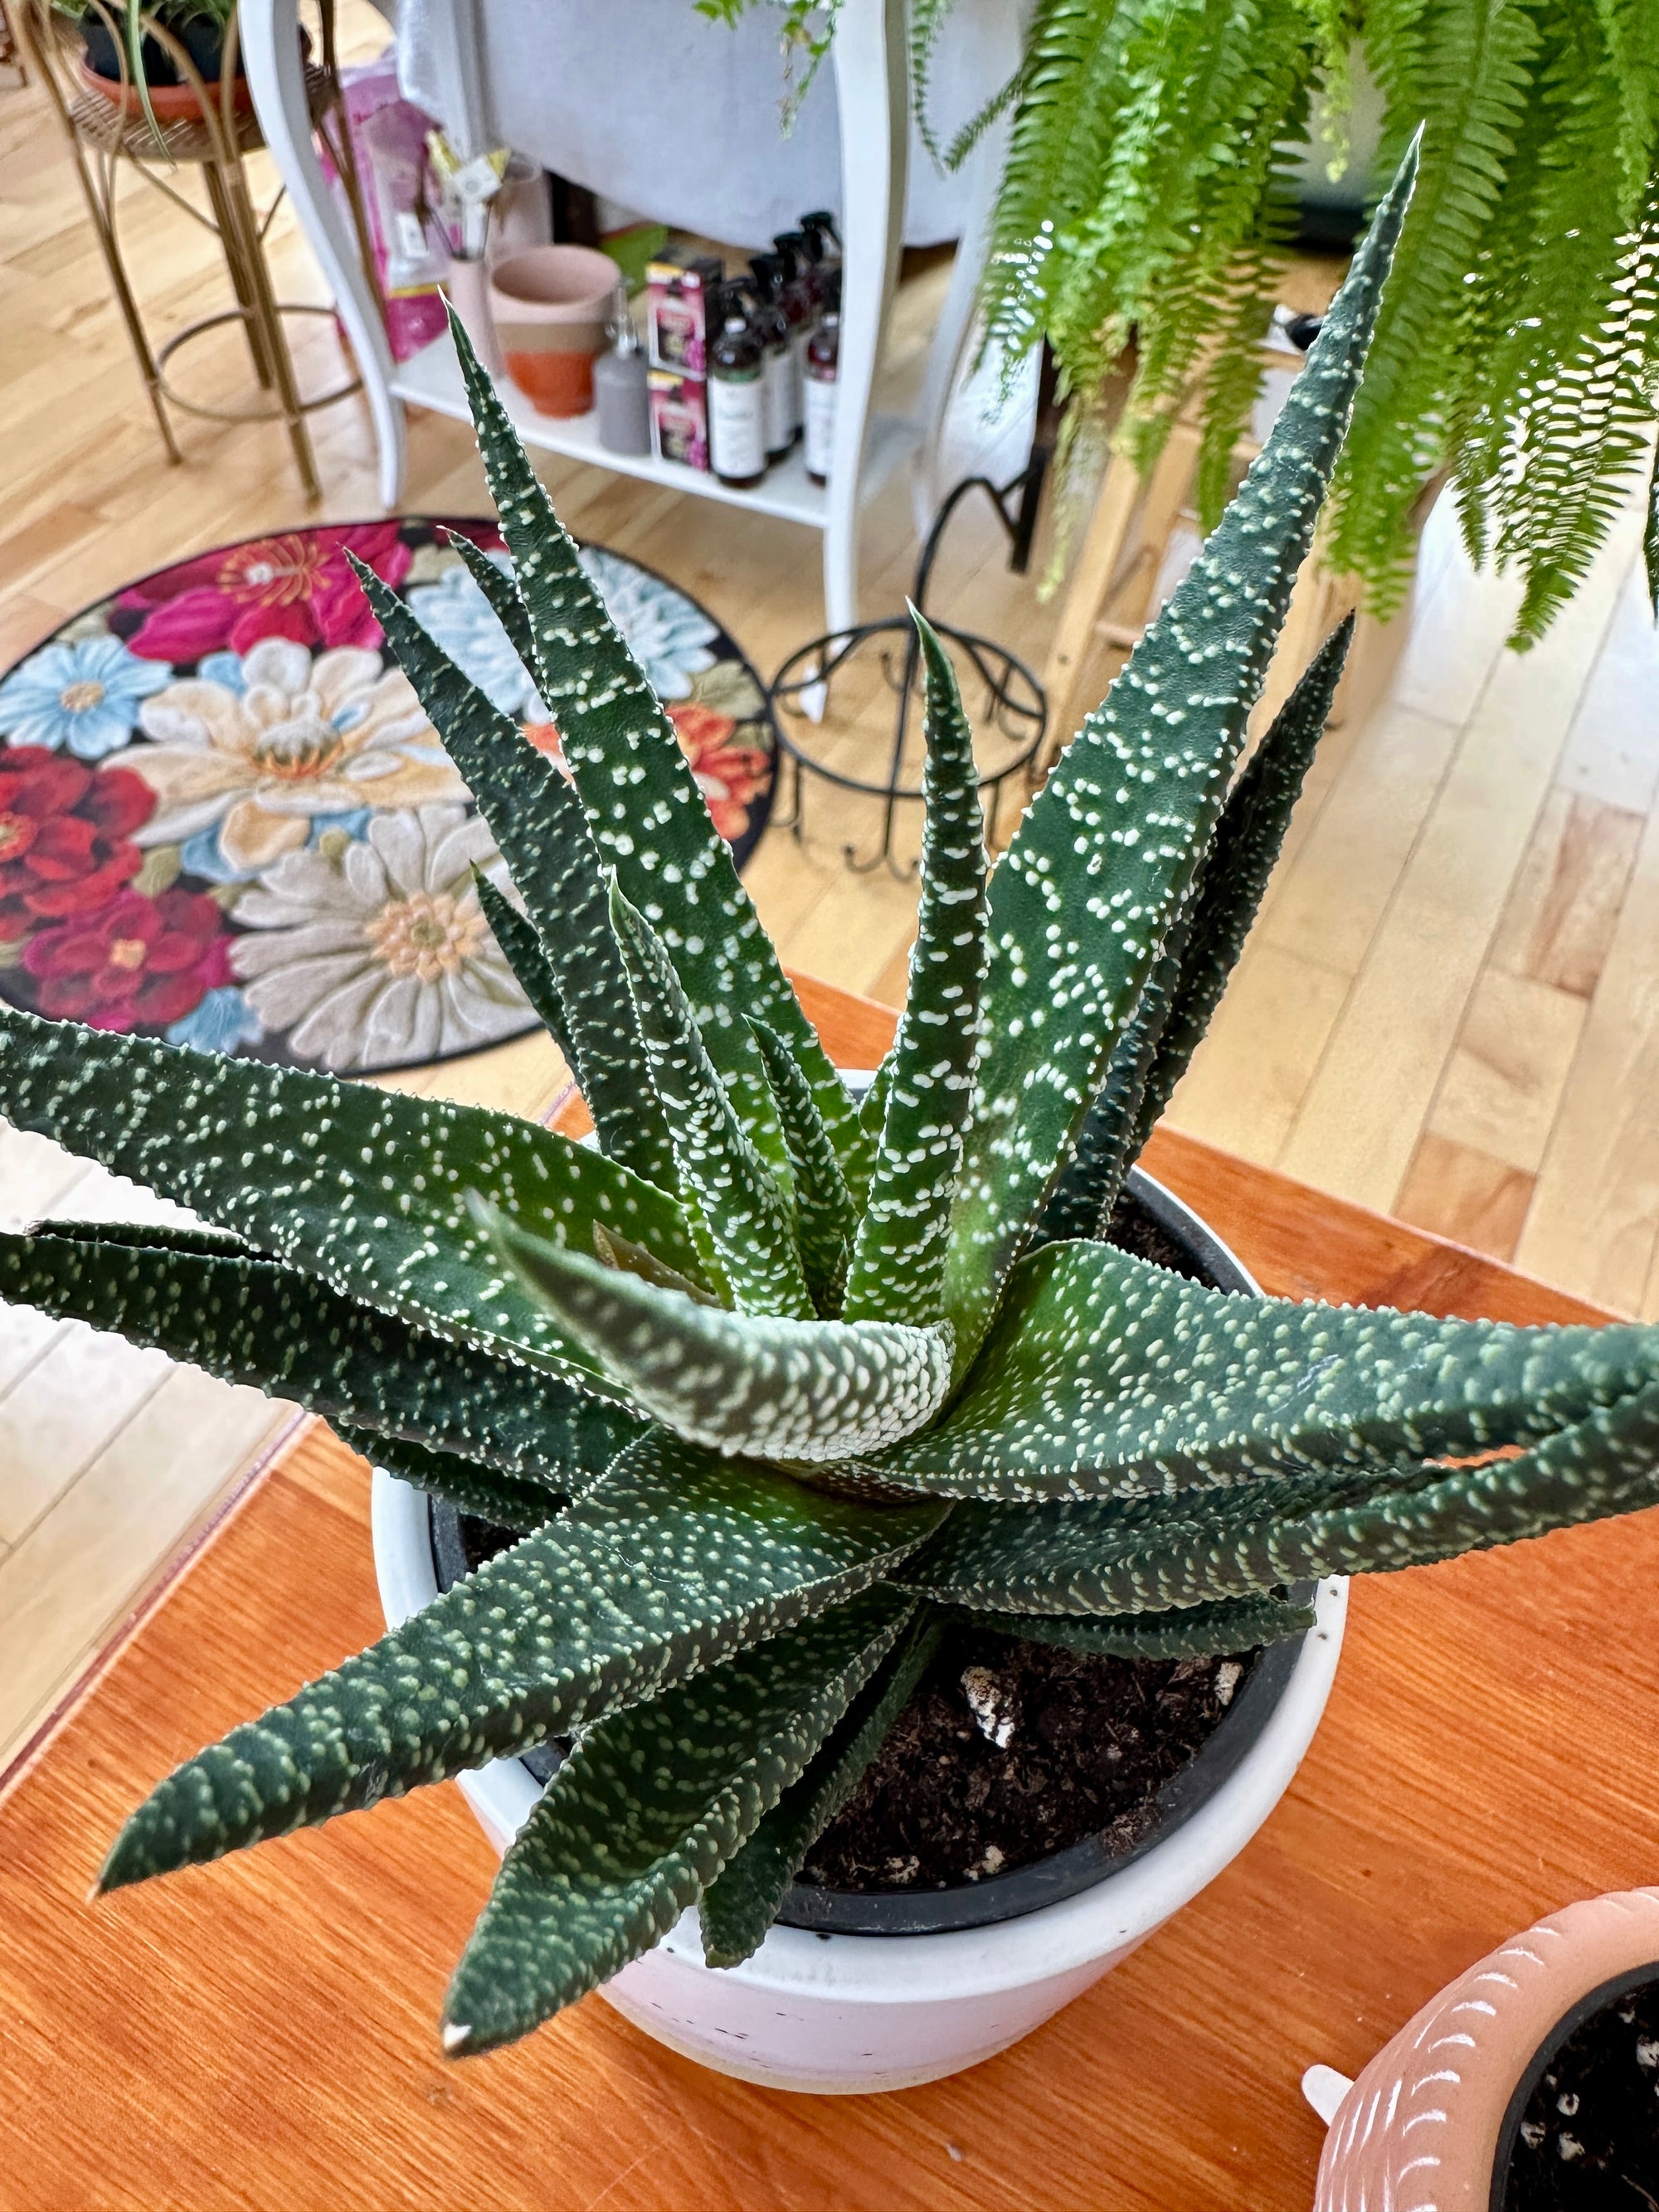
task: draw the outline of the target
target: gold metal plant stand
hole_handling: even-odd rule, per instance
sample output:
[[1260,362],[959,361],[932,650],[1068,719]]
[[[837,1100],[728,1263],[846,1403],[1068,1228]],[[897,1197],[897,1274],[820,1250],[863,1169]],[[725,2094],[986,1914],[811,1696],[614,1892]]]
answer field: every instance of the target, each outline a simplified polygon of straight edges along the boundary
[[[171,62],[179,85],[152,88],[148,114],[142,88],[133,83],[124,0],[88,0],[88,12],[102,20],[119,60],[121,82],[89,79],[80,30],[49,0],[20,0],[15,17],[23,54],[46,85],[62,124],[110,278],[169,459],[183,459],[168,414],[169,406],[218,422],[284,421],[307,497],[316,501],[321,491],[306,417],[361,388],[355,375],[313,399],[301,398],[283,322],[285,314],[332,315],[330,308],[279,301],[272,289],[264,241],[283,193],[261,214],[250,185],[245,156],[263,146],[262,135],[238,69],[239,27],[234,13],[225,26],[221,77],[206,82],[179,36],[147,10],[140,15],[143,33]],[[118,185],[124,162],[218,238],[236,301],[231,307],[193,320],[154,347],[148,335],[124,261],[118,227]],[[186,398],[168,381],[172,356],[194,338],[230,322],[241,322],[263,398],[245,410],[215,408]],[[335,64],[332,0],[321,0],[321,65],[307,62],[313,125],[323,132],[343,181],[361,245],[364,233],[361,198]],[[181,187],[192,169],[201,175],[205,210]]]

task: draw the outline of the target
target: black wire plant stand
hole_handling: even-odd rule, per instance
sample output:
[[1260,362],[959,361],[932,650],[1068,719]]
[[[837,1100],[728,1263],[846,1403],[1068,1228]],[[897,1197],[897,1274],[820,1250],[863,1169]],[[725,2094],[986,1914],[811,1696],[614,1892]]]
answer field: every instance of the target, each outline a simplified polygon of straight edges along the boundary
[[[796,649],[780,667],[768,691],[782,767],[790,778],[786,814],[776,823],[805,842],[805,779],[810,775],[881,804],[881,833],[874,851],[862,856],[855,841],[843,846],[843,858],[854,873],[868,873],[884,866],[901,883],[915,878],[920,860],[896,860],[893,838],[900,805],[922,800],[921,782],[905,782],[907,750],[921,707],[920,653],[909,615],[899,614],[817,637]],[[979,775],[981,799],[988,799],[988,840],[995,846],[1004,788],[1016,780],[1028,786],[1047,732],[1046,693],[1033,672],[1006,646],[929,616],[934,629],[954,652],[966,706],[978,732],[994,731],[1006,744],[1006,755]],[[835,766],[809,749],[803,732],[826,719],[837,678],[871,647],[878,653],[883,684],[896,697],[885,780],[873,781]],[[928,586],[945,531],[963,501],[975,491],[987,495],[1010,541],[1009,566],[1018,574],[1026,569],[1047,453],[1039,447],[1017,476],[1000,486],[981,474],[960,479],[943,501],[920,554],[909,599],[924,614]],[[973,696],[975,678],[983,688],[981,697]]]

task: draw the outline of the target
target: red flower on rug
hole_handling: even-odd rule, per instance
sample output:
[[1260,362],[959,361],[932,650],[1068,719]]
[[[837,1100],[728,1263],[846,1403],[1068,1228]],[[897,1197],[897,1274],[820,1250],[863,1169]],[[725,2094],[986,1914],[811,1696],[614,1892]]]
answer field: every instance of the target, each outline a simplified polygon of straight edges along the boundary
[[114,613],[139,611],[145,618],[126,641],[132,653],[183,665],[223,649],[244,653],[262,639],[283,636],[306,646],[374,647],[381,643],[381,634],[346,556],[353,554],[393,588],[404,580],[413,557],[395,522],[353,526],[314,527],[230,546],[158,573],[118,596]]
[[737,840],[747,827],[752,802],[769,782],[773,765],[767,750],[732,743],[738,726],[734,720],[696,702],[667,705],[666,711],[708,805],[716,830],[727,840]]
[[91,914],[119,892],[138,871],[143,856],[131,836],[153,813],[155,796],[143,781],[126,769],[97,769],[40,746],[0,749],[0,940],[16,940],[38,921]]
[[215,899],[206,895],[172,888],[154,898],[131,890],[121,892],[100,913],[42,930],[27,946],[22,965],[36,979],[39,1009],[49,1018],[77,1019],[92,1027],[124,1034],[140,1025],[166,1026],[194,1010],[209,990],[231,980],[222,913]]

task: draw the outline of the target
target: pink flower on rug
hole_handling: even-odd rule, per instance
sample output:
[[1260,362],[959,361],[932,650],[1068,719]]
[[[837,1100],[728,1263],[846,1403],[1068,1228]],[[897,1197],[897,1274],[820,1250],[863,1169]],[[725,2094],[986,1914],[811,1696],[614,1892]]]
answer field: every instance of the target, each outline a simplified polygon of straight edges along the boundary
[[117,612],[143,612],[143,625],[125,641],[131,653],[147,659],[187,664],[223,649],[243,653],[261,640],[280,636],[306,646],[374,647],[382,635],[346,556],[354,554],[393,588],[404,580],[412,557],[396,522],[362,526],[310,528],[228,547],[158,573],[122,593],[115,603]]
[[138,1025],[165,1026],[191,1012],[210,989],[229,981],[228,947],[221,910],[213,897],[174,888],[153,898],[126,890],[96,914],[42,930],[27,945],[22,963],[37,981],[39,1009],[48,1017],[78,1020],[91,1027],[125,1034]]
[[669,703],[665,709],[720,835],[734,842],[747,828],[753,801],[765,787],[771,770],[770,757],[765,750],[733,742],[739,728],[735,720],[695,702]]

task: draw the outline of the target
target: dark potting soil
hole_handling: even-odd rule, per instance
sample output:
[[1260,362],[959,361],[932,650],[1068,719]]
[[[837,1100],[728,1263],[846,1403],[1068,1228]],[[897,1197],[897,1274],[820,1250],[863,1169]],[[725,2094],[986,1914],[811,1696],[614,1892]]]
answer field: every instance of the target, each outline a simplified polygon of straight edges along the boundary
[[1540,2076],[1527,2104],[1510,2157],[1502,2203],[1503,2212],[1659,2212],[1659,1978],[1615,1997],[1574,2028]]
[[[1097,1835],[1115,1856],[1130,1852],[1156,1824],[1158,1792],[1188,1763],[1224,1717],[1258,1655],[1254,1651],[1192,1660],[1127,1661],[995,1635],[965,1626],[953,1626],[854,1796],[815,1845],[800,1879],[849,1893],[943,1890],[1022,1868]],[[1190,1279],[1204,1279],[1191,1252],[1128,1194],[1120,1200],[1110,1228],[1114,1244]],[[462,1514],[459,1526],[469,1567],[475,1567],[515,1540],[498,1527]]]
[[813,1847],[802,1880],[848,1892],[945,1889],[1025,1866],[1095,1835],[1116,1856],[1131,1851],[1155,1824],[1157,1791],[1190,1760],[1231,1705],[1255,1656],[1133,1662],[999,1636],[965,1626],[951,1629],[853,1798]]

